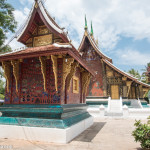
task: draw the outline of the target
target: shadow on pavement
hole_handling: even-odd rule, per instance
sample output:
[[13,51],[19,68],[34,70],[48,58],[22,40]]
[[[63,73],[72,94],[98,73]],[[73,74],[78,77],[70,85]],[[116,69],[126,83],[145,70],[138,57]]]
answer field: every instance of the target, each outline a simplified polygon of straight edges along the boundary
[[82,133],[73,140],[74,141],[89,142],[91,142],[93,139],[104,126],[106,123],[107,122],[94,122],[94,124],[89,128]]

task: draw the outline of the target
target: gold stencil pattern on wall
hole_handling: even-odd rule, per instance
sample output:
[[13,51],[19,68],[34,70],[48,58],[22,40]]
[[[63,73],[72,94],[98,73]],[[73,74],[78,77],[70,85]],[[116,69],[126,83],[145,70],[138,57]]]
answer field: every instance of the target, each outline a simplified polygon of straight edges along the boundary
[[44,91],[46,91],[46,58],[44,57],[39,57],[39,58],[41,65],[41,71],[43,76],[44,84]]
[[91,76],[89,72],[82,72],[82,94],[86,93],[84,94],[86,94],[88,85],[89,85]]
[[16,90],[18,93],[18,88],[19,74],[19,65],[20,61],[18,60],[14,60],[12,61],[11,62],[12,66],[13,64],[13,74],[15,78],[16,86]]
[[34,47],[42,46],[45,45],[52,44],[52,34],[50,34],[48,35],[41,36],[35,37],[34,38]]
[[39,35],[44,34],[48,34],[49,32],[48,28],[44,25],[45,26],[39,26],[38,33]]
[[71,89],[70,88],[71,82],[72,77],[73,77],[76,71],[76,67],[78,67],[79,63],[77,62],[75,62],[71,64],[71,70],[67,78],[67,82],[66,80],[67,84],[67,90]]
[[62,90],[64,90],[65,86],[66,79],[71,70],[71,65],[74,61],[74,59],[72,58],[63,58],[63,77]]
[[55,87],[56,91],[58,91],[58,87],[57,82],[58,82],[57,77],[57,70],[58,72],[57,67],[58,67],[57,62],[57,57],[53,55],[51,55],[51,58],[53,66],[53,71],[55,79]]

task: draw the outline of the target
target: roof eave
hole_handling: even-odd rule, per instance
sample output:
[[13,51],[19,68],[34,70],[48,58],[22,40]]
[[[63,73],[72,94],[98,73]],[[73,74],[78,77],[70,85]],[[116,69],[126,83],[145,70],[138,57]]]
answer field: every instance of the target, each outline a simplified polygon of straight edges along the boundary
[[[79,47],[78,50],[79,52],[83,49],[84,45],[85,38],[87,37],[89,41],[93,47],[96,51],[101,57],[106,59],[112,63],[112,59],[106,56],[101,52],[100,51],[95,45],[95,42],[91,40],[94,40],[92,39],[91,38],[87,30],[85,30],[84,35],[81,42]],[[93,45],[93,43],[94,43],[94,44]]]
[[113,67],[114,71],[115,70],[124,76],[125,76],[129,79],[136,82],[137,84],[141,84],[146,87],[150,89],[150,85],[149,85],[137,80],[136,78],[130,76],[126,73],[116,67],[112,64],[109,63],[111,62],[106,61],[108,60],[102,59],[105,63],[111,67]]

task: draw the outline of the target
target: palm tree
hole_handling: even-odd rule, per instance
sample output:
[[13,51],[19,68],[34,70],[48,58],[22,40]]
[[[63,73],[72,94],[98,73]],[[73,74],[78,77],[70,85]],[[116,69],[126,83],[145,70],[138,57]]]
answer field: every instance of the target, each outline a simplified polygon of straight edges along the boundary
[[140,76],[139,72],[132,68],[132,69],[127,72],[132,75],[137,78],[139,79],[137,80],[141,80],[141,76]]
[[150,84],[150,62],[146,64],[148,65],[144,67],[146,68],[142,70],[144,71],[142,75],[142,76],[146,83],[149,84]]

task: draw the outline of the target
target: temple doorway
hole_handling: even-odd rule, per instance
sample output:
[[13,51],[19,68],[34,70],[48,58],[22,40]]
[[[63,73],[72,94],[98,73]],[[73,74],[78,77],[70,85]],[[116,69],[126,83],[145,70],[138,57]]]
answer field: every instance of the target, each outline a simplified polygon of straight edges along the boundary
[[111,99],[119,99],[119,86],[117,85],[111,85]]

